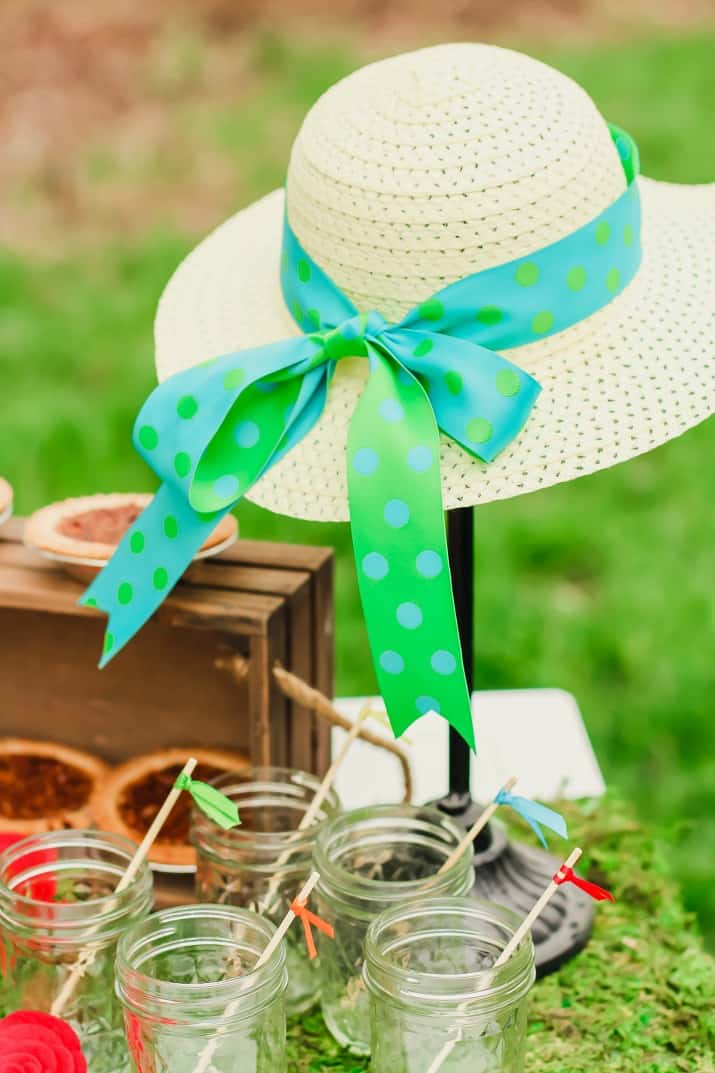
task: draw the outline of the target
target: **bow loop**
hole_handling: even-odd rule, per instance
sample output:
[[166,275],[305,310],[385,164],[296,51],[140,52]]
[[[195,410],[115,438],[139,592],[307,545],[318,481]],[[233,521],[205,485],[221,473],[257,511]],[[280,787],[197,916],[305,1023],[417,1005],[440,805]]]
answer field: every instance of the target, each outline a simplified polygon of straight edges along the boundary
[[435,332],[397,327],[387,330],[380,341],[406,369],[419,378],[429,397],[439,428],[473,455],[487,462],[491,461],[516,437],[526,421],[540,391],[540,386],[531,376],[498,353],[474,341],[455,338]]
[[267,442],[280,440],[286,426],[285,413],[277,408],[278,397],[266,402],[267,396],[283,389],[287,407],[286,387],[296,395],[300,378],[320,351],[311,337],[298,337],[246,351],[231,353],[169,378],[153,391],[142,408],[135,424],[134,435],[135,446],[161,479],[182,491],[198,511],[216,510],[237,501],[239,493],[229,496],[218,494],[210,499],[195,490],[195,482],[205,483],[207,473],[201,466],[205,459],[232,439],[238,461],[246,476],[263,466],[248,452],[257,447],[260,437],[255,436],[256,422],[247,427],[241,423],[246,411],[263,404],[263,417],[271,423],[258,454],[270,453]]

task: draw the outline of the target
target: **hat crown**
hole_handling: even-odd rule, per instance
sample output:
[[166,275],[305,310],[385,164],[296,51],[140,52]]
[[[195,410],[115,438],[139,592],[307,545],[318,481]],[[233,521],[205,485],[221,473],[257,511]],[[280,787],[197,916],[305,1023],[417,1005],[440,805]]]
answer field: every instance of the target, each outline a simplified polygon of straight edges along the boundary
[[455,44],[425,49],[366,66],[334,85],[310,110],[293,146],[287,183],[289,221],[304,248],[361,310],[377,309],[392,320],[400,317],[415,304],[457,279],[524,255],[570,234],[602,211],[622,193],[627,183],[606,123],[587,94],[567,76],[523,54],[489,45]]

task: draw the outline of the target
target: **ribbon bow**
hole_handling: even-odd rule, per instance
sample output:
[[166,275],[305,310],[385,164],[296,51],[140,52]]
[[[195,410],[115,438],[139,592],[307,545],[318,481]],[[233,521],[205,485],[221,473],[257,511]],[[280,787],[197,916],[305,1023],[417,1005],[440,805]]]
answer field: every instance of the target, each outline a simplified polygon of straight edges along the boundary
[[226,831],[240,824],[240,818],[237,806],[233,801],[216,788],[202,781],[192,779],[188,774],[181,772],[174,785],[178,789],[188,791],[196,805],[214,822]]
[[499,805],[506,805],[510,807],[527,822],[534,831],[542,845],[546,848],[548,844],[541,828],[542,824],[564,838],[568,837],[566,822],[561,814],[546,806],[522,796],[512,794],[505,790],[500,790],[494,799]]
[[313,925],[330,939],[334,939],[334,927],[307,908],[306,904],[294,900],[290,906],[291,912],[301,920],[305,937],[309,958],[313,961],[317,956],[317,950],[312,930]]
[[601,887],[576,875],[570,866],[562,865],[553,877],[553,882],[559,886],[567,882],[573,884],[588,895],[595,900],[600,901],[607,900],[613,902],[615,901],[613,894]]
[[[212,359],[173,376],[157,387],[141,410],[134,429],[135,446],[164,482],[157,495],[126,535],[109,563],[80,601],[110,614],[101,666],[114,656],[159,606],[217,522],[277,462],[308,433],[323,412],[337,362],[358,357],[368,360],[369,376],[352,415],[347,442],[348,497],[359,586],[376,673],[393,729],[398,736],[424,712],[440,711],[473,748],[474,732],[449,572],[440,480],[440,432],[482,462],[490,462],[521,432],[541,388],[531,376],[496,351],[537,341],[580,321],[610,301],[632,279],[640,261],[638,192],[635,184],[591,222],[557,242],[527,256],[466,277],[437,292],[393,324],[375,310],[363,314],[304,250],[286,219],[281,273],[282,295],[303,335]],[[635,153],[626,135],[613,133],[630,184],[635,172]],[[321,481],[319,461],[306,481]]]

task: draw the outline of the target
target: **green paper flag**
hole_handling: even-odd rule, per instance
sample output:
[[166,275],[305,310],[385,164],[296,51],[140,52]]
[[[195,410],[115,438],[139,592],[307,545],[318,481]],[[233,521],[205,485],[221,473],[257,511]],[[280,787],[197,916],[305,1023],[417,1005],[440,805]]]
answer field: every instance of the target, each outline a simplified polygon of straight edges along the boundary
[[199,809],[214,822],[226,831],[240,824],[240,816],[236,804],[216,788],[204,782],[192,779],[189,775],[182,772],[177,779],[175,785],[179,789],[188,791]]

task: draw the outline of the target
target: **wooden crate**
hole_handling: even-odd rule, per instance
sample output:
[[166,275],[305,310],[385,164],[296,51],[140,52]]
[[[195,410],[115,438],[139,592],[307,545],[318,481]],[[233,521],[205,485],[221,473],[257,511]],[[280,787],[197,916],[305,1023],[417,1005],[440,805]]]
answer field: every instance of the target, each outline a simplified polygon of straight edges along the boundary
[[[160,747],[197,745],[238,749],[249,754],[255,764],[284,764],[322,773],[329,762],[330,727],[280,694],[271,673],[276,660],[329,696],[333,690],[333,557],[331,549],[242,540],[218,557],[195,562],[172,594],[132,642],[101,672],[96,666],[106,619],[92,610],[76,605],[84,586],[22,544],[22,519],[15,519],[0,529],[0,734],[61,741],[94,752],[113,763]],[[231,669],[234,655],[247,662],[246,674],[238,679]]]

